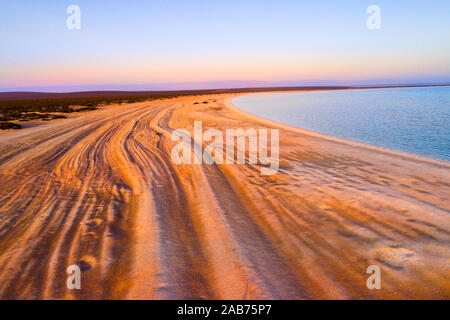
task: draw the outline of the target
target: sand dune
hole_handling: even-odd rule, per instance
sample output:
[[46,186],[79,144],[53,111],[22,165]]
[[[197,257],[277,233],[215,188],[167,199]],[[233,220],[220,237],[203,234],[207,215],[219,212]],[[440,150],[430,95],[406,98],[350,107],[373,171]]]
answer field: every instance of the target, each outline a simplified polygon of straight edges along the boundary
[[[49,299],[275,299],[450,298],[450,163],[382,150],[279,125],[250,116],[233,108],[227,101],[233,94],[187,97],[108,107],[66,120],[60,120],[19,131],[0,133],[0,298]],[[172,130],[180,128],[192,129],[194,120],[202,120],[204,128],[280,128],[280,172],[275,176],[261,176],[259,165],[175,165],[170,159]],[[79,264],[83,270],[81,291],[66,289],[66,267]],[[382,269],[382,290],[368,290],[366,268],[374,263]],[[207,100],[209,104],[193,104]]]

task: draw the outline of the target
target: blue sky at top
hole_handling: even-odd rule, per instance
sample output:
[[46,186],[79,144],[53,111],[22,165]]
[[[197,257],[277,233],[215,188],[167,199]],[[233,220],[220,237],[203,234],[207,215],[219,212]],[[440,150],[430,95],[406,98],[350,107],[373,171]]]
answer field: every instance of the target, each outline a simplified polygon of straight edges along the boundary
[[[10,1],[0,0],[0,89],[21,87],[114,84],[133,84],[222,80],[303,81],[336,80],[359,84],[383,81],[421,82],[426,81],[450,81],[450,4],[449,0],[433,1],[352,1],[248,0],[172,1],[104,0],[40,1],[24,0]],[[67,30],[66,25],[66,8],[73,3],[81,8],[81,30]],[[373,3],[381,8],[381,30],[367,30],[366,25],[366,8]]]

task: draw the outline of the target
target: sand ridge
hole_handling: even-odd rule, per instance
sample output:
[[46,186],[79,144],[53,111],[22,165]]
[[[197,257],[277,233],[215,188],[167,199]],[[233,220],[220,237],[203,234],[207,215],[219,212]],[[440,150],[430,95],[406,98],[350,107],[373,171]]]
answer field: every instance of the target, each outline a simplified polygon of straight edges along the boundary
[[[72,118],[0,135],[0,298],[51,299],[251,299],[450,298],[450,204],[450,163],[372,147],[310,133],[248,115],[229,105],[236,93],[185,97],[109,107]],[[192,131],[194,120],[202,120],[204,128],[280,128],[280,172],[273,176],[261,176],[259,165],[174,165],[169,155],[175,143],[170,140],[173,129],[183,128]],[[66,289],[66,268],[72,264],[82,265],[82,290]],[[366,268],[373,264],[380,265],[382,272],[382,290],[368,290]]]

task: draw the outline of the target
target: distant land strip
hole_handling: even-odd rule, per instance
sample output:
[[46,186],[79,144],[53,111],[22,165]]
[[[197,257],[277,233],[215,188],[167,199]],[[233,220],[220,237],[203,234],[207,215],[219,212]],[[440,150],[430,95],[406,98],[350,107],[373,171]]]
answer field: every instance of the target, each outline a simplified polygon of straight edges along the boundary
[[261,92],[278,91],[302,91],[325,90],[363,89],[401,88],[408,87],[425,87],[450,86],[450,84],[429,84],[427,85],[392,85],[370,86],[307,86],[285,87],[261,87],[239,88],[210,89],[200,90],[182,90],[160,91],[87,91],[60,93],[34,92],[23,91],[7,92],[0,92],[0,101],[30,100],[41,99],[56,99],[79,98],[112,98],[152,96],[174,96],[197,95],[225,93]]
[[94,91],[59,93],[29,92],[6,92],[0,93],[0,130],[21,129],[22,127],[21,123],[35,120],[48,121],[67,117],[66,115],[71,113],[95,110],[102,106],[117,104],[132,103],[165,99],[170,99],[183,96],[189,96],[219,94],[296,91],[346,90],[353,89],[375,89],[390,88],[413,87],[422,87],[441,86],[439,85],[418,85],[398,86],[374,86],[370,87],[342,86],[312,86],[290,87],[263,87],[220,89],[190,90],[166,91]]

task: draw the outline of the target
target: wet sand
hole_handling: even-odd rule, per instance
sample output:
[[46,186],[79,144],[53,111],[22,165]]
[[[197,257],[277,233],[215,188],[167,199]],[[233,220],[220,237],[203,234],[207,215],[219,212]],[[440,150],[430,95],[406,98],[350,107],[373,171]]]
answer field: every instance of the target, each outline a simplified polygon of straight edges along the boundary
[[[187,97],[108,107],[72,118],[47,123],[18,131],[0,133],[0,299],[359,299],[450,298],[450,163],[370,146],[294,128],[251,116],[233,107],[229,101],[237,93]],[[277,175],[261,176],[259,165],[175,165],[171,160],[171,131],[181,128],[192,130],[194,120],[202,120],[204,129],[255,128],[280,128],[280,169]],[[79,264],[82,270],[81,290],[66,289],[66,267]],[[381,269],[381,290],[369,290],[366,286],[368,265],[378,265]]]

